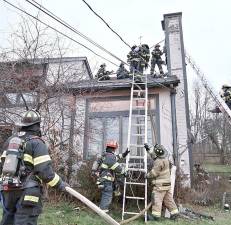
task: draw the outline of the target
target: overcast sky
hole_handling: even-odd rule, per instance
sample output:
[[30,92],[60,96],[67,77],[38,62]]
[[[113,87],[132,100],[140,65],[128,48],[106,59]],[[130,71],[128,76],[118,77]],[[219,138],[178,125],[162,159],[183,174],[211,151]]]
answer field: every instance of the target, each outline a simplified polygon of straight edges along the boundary
[[[102,16],[114,30],[116,30],[123,38],[127,42],[131,45],[140,43],[140,35],[142,43],[146,43],[151,46],[164,38],[164,34],[161,27],[161,21],[163,18],[163,14],[178,12],[183,12],[182,22],[185,47],[195,60],[209,79],[218,92],[223,83],[231,83],[231,75],[230,66],[231,54],[230,47],[231,33],[229,29],[231,26],[231,1],[227,0],[144,0],[86,0],[98,14]],[[111,32],[101,20],[92,13],[82,0],[44,0],[39,2],[51,11],[73,26],[81,32],[120,58],[126,61],[126,56],[129,49],[116,35]],[[19,20],[18,15],[5,3],[1,0],[0,5],[0,13],[1,17],[0,24],[0,42],[3,43],[9,34],[10,30]],[[76,44],[71,45],[75,56],[87,56],[90,62],[92,68],[94,68],[104,61]],[[63,27],[54,23],[54,22],[41,14],[41,18],[48,23],[52,25],[93,49],[92,45],[89,44]],[[37,10],[25,3],[24,0],[18,0],[23,8],[36,15]],[[119,64],[117,60],[95,49],[98,53],[114,62],[114,63]],[[190,83],[195,76],[192,70],[188,69],[188,77]],[[107,68],[117,70],[114,66],[106,62]],[[18,1],[8,0],[14,3]]]

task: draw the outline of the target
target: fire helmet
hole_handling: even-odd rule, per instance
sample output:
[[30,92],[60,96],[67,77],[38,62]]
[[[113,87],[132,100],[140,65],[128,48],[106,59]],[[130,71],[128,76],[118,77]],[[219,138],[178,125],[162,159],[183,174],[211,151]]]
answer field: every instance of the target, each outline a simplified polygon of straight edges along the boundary
[[131,50],[136,50],[134,49],[138,46],[134,45],[131,47]]
[[34,110],[28,110],[27,113],[26,111],[22,117],[20,125],[19,123],[18,125],[22,127],[25,127],[33,125],[37,123],[40,123],[41,121],[41,117],[39,113],[40,112],[38,112]]
[[114,140],[109,140],[108,142],[107,140],[106,147],[108,147],[112,148],[116,150],[118,147],[118,142]]
[[107,65],[104,63],[99,66],[101,67],[105,67]]
[[160,46],[161,45],[157,44],[156,43],[155,48],[159,48]]
[[223,84],[222,87],[222,89],[229,88],[231,88],[231,85],[225,84]]
[[149,49],[149,46],[146,44],[142,44],[142,47],[146,49]]
[[157,157],[162,156],[164,156],[166,154],[166,150],[163,145],[157,144],[155,144],[154,147],[154,153],[155,153]]

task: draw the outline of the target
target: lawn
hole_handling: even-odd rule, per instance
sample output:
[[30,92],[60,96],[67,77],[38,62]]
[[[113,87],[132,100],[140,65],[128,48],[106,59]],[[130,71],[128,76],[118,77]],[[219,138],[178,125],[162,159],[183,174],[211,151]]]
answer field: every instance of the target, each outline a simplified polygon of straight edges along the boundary
[[[77,207],[72,204],[62,203],[54,205],[47,204],[45,205],[43,214],[39,218],[38,225],[105,225],[107,224],[96,214],[84,207]],[[201,208],[197,208],[197,211],[203,213],[201,212],[211,215],[215,217],[215,221],[207,220],[194,220],[190,221],[185,219],[179,219],[177,222],[171,221],[168,219],[164,219],[157,223],[160,225],[211,225],[209,224],[218,225],[231,225],[231,213],[223,212],[215,208],[199,207]],[[115,220],[120,221],[121,213],[117,211],[116,213],[109,213]],[[138,225],[145,224],[142,218],[134,222],[129,223],[133,225]],[[148,222],[148,224],[157,224],[156,222]]]
[[207,172],[222,173],[231,173],[231,166],[229,165],[225,165],[209,164],[204,164],[203,166],[206,170]]
[[[107,224],[96,214],[86,208],[77,208],[73,205],[63,203],[55,206],[47,205],[44,208],[44,213],[40,216],[39,221],[39,225],[102,225]],[[176,222],[171,221],[168,219],[164,219],[157,224],[164,225],[188,225],[186,224],[195,225],[207,225],[211,224],[218,225],[231,225],[231,213],[223,212],[216,208],[199,207],[197,210],[199,212],[214,216],[216,221],[206,220],[197,220],[191,221],[184,219],[180,219]],[[121,217],[121,213],[117,209],[117,212],[109,213],[115,220],[120,221]],[[129,224],[136,225],[140,225],[145,223],[141,217],[139,220]],[[148,224],[154,224],[157,222],[148,222]]]

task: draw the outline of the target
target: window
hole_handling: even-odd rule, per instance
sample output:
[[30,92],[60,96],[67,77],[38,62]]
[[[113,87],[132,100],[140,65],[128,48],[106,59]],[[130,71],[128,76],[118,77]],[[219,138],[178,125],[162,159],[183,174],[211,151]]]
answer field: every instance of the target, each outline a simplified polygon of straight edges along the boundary
[[[126,98],[120,98],[122,99],[116,98],[111,98],[107,100],[103,99],[103,100],[98,99],[89,101],[89,108],[87,128],[86,139],[87,137],[87,145],[85,146],[85,150],[87,154],[87,158],[91,158],[93,156],[97,154],[101,154],[105,149],[105,145],[107,140],[113,139],[119,141],[119,146],[118,153],[123,151],[127,148],[129,120],[129,113],[130,99]],[[158,96],[154,95],[153,94],[150,98],[151,113],[153,116],[148,115],[148,142],[151,143],[153,142],[155,138],[159,138],[158,128],[159,124],[158,107]],[[144,141],[144,137],[140,137],[132,136],[131,143],[143,144],[145,140]],[[134,123],[144,123],[144,121],[131,121]],[[136,155],[140,154],[137,149]],[[155,133],[153,133],[153,126],[155,129]],[[137,130],[137,132],[143,132],[141,131]]]

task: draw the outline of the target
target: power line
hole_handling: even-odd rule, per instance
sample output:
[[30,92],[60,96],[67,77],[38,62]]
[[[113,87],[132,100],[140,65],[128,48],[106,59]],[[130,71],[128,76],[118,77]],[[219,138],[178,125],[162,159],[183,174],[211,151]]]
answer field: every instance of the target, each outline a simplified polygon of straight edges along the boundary
[[[128,65],[127,63],[120,59],[116,56],[98,44],[86,36],[70,25],[60,18],[50,11],[40,4],[38,3],[34,0],[24,0],[29,3],[49,16],[66,27],[79,35],[90,42],[91,43],[95,45],[102,50],[106,52],[118,60],[122,62],[127,65]],[[125,42],[124,41],[121,36],[116,33],[108,24],[104,19],[103,19],[96,13],[95,12],[86,1],[83,0],[85,4],[87,4],[90,9],[99,17],[112,31],[118,35],[123,42]],[[156,83],[163,87],[168,88],[168,87],[159,82],[155,81],[155,83]],[[165,40],[161,40],[161,41],[157,43],[160,43],[164,41]],[[34,4],[30,1],[33,1],[35,4]],[[150,64],[147,65],[150,67]],[[129,46],[128,44],[129,48],[132,48]],[[127,45],[126,41],[125,44]],[[38,5],[35,5],[36,3]],[[142,56],[141,58],[143,59]]]
[[55,28],[51,26],[34,16],[22,9],[7,1],[8,0],[2,0],[14,8],[24,13],[29,16],[38,21],[44,25],[48,27],[53,30],[69,39],[85,48],[90,51],[94,54],[103,59],[107,61],[116,66],[118,66],[118,65],[102,56],[97,53],[88,47],[81,43],[77,41],[71,37],[67,35]]
[[24,0],[35,7],[50,17],[55,20],[59,23],[60,23],[64,26],[80,36],[85,39],[105,52],[110,55],[117,59],[117,60],[122,62],[126,64],[128,64],[125,62],[121,59],[103,47],[85,35],[80,32],[75,28],[63,20],[59,17],[57,16],[49,10],[42,5],[38,3],[34,0],[31,0],[34,2],[32,2],[29,0]]
[[[62,35],[66,37],[76,43],[80,45],[90,51],[94,54],[103,59],[107,61],[116,66],[118,66],[118,65],[102,56],[97,53],[88,47],[81,43],[77,41],[71,37],[67,35],[55,28],[51,26],[34,16],[22,9],[11,3],[6,0],[2,0],[5,2],[10,5],[14,8],[22,12],[36,20],[53,30]],[[157,81],[154,82],[159,85],[170,90],[170,88],[163,84]],[[123,62],[122,60],[118,59],[119,61]],[[150,67],[150,64],[147,65]],[[30,1],[26,0],[24,1],[28,1],[28,2]],[[125,63],[126,65],[128,64],[126,63]],[[75,30],[74,27],[73,29]],[[36,8],[38,8],[37,6]]]
[[125,45],[127,45],[131,50],[131,47],[128,43],[124,41],[122,37],[115,31],[114,31],[104,19],[94,11],[90,5],[84,0],[82,0],[94,14],[102,20],[110,30],[118,36]]

